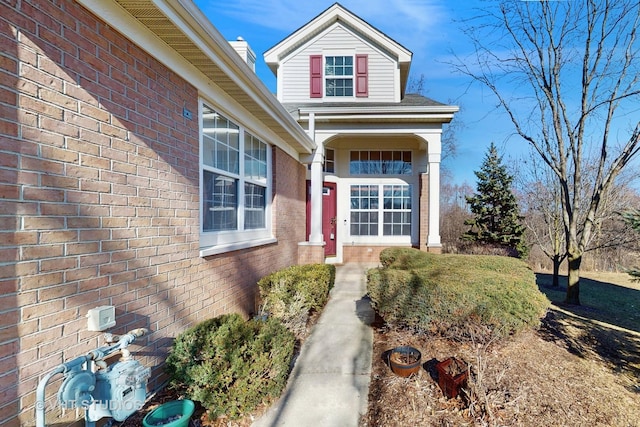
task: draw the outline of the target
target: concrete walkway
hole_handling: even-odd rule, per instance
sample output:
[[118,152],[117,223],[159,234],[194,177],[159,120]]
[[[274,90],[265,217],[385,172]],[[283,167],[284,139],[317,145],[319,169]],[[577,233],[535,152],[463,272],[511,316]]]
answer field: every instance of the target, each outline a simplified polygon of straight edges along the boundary
[[337,267],[335,284],[326,307],[303,346],[290,377],[288,385],[283,395],[252,427],[276,427],[280,426],[303,427],[357,427],[362,414],[366,413],[371,369],[373,332],[369,326],[375,317],[366,297],[366,280],[365,271],[374,265],[348,264]]

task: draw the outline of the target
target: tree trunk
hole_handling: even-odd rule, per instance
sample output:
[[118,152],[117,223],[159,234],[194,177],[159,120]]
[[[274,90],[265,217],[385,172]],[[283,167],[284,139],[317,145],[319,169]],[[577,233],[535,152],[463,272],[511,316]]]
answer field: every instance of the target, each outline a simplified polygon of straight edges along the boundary
[[553,263],[553,267],[552,286],[554,287],[558,287],[559,285],[559,274],[560,266],[562,261],[560,257],[561,256],[555,255],[552,259]]
[[581,263],[582,259],[582,255],[569,255],[568,260],[568,283],[566,296],[565,303],[575,305],[580,305],[579,294],[580,268]]

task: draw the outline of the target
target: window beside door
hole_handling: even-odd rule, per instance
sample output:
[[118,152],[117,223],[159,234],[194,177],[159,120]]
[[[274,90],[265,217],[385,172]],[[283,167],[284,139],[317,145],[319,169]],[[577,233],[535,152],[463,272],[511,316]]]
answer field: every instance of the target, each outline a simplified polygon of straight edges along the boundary
[[374,185],[350,185],[350,236],[411,236],[411,185],[405,184],[393,185],[379,184]]

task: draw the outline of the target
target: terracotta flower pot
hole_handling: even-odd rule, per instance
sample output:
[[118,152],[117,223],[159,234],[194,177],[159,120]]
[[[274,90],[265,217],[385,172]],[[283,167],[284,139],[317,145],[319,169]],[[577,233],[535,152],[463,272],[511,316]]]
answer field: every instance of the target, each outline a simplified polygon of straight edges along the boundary
[[468,374],[468,366],[465,362],[455,358],[451,357],[436,364],[436,369],[438,373],[438,382],[439,386],[447,398],[454,398],[458,395],[460,388],[466,385]]
[[410,346],[402,346],[392,349],[389,355],[389,366],[394,373],[402,377],[407,377],[419,371],[421,364],[421,352],[415,348]]

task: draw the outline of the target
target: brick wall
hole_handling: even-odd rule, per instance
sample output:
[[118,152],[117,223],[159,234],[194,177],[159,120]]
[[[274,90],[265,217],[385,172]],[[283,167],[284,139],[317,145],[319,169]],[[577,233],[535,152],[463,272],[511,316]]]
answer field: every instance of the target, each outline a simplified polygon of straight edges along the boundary
[[[296,262],[298,241],[304,241],[304,168],[283,152],[274,149],[274,229],[279,243],[207,258],[198,257],[198,146],[197,121],[182,118],[182,107],[197,111],[198,92],[192,86],[73,1],[0,1],[0,253],[0,425],[32,425],[36,386],[42,376],[61,363],[103,345],[100,333],[86,331],[86,310],[102,305],[116,305],[117,327],[111,331],[120,334],[137,327],[148,327],[153,334],[131,347],[135,358],[153,369],[152,388],[163,380],[160,367],[173,336],[200,320],[229,312],[250,313],[253,309],[256,280],[268,273]],[[47,423],[62,423],[56,411],[47,411]],[[47,386],[49,397],[58,390],[59,380]]]
[[346,245],[343,248],[343,263],[362,263],[379,264],[380,258],[380,252],[390,246],[372,246],[360,245],[356,246]]
[[325,251],[324,244],[310,244],[306,242],[299,243],[298,252],[298,264],[320,264],[325,262]]

